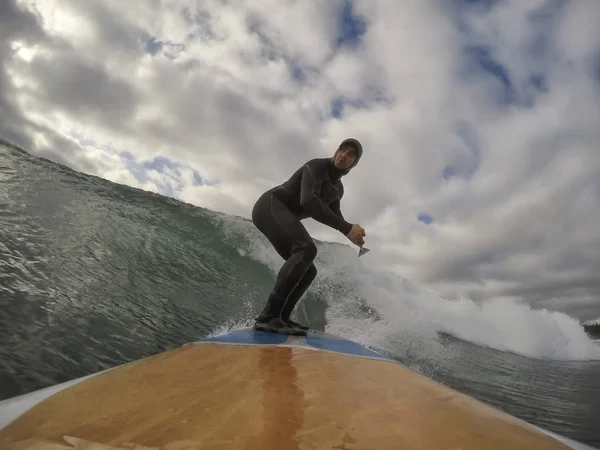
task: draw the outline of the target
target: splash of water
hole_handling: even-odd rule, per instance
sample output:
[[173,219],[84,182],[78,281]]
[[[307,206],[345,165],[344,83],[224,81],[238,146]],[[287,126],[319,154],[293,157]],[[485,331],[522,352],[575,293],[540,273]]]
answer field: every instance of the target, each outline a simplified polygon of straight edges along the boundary
[[[533,309],[528,305],[508,298],[496,297],[478,303],[465,296],[456,300],[447,300],[396,275],[377,262],[376,251],[358,259],[353,248],[336,244],[321,243],[317,261],[319,275],[309,290],[328,302],[326,331],[381,349],[394,348],[394,352],[421,351],[435,358],[441,357],[445,351],[440,344],[439,333],[446,333],[474,344],[538,359],[577,360],[600,359],[600,348],[590,340],[577,320],[561,312]],[[223,217],[230,236],[236,234],[239,250],[266,265],[274,271],[278,270],[282,261],[266,240],[249,222],[235,218]],[[364,314],[374,310],[376,314]]]

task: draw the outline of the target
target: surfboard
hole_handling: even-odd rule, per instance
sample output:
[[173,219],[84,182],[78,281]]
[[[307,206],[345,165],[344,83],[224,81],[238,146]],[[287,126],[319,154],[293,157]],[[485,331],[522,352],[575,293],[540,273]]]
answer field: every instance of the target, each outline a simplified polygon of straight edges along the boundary
[[9,450],[120,449],[242,449],[246,450],[323,449],[458,449],[467,450],[518,449],[537,450],[592,449],[587,446],[531,425],[426,377],[374,350],[334,335],[312,331],[305,336],[292,336],[256,331],[244,327],[219,336],[212,336],[95,374],[0,402],[0,448]]

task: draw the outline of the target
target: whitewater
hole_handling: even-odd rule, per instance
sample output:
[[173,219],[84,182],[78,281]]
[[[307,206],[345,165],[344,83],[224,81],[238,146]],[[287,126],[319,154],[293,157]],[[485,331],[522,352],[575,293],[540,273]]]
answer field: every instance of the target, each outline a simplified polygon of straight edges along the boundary
[[[376,250],[358,259],[355,249],[347,245],[323,244],[317,257],[318,276],[310,290],[327,301],[327,331],[364,344],[382,349],[392,346],[398,350],[398,345],[414,346],[417,342],[423,351],[440,355],[438,333],[445,333],[475,344],[532,358],[563,360],[600,360],[600,346],[589,338],[578,320],[564,313],[542,309],[532,309],[528,304],[503,297],[494,297],[478,302],[464,296],[456,300],[444,299],[431,290],[403,278],[378,261]],[[251,223],[238,217],[217,214],[214,219],[242,255],[248,255],[269,267],[275,276],[282,263],[264,236],[257,232]],[[365,317],[363,308],[367,305],[377,313],[372,317]],[[251,321],[242,323],[248,327]]]

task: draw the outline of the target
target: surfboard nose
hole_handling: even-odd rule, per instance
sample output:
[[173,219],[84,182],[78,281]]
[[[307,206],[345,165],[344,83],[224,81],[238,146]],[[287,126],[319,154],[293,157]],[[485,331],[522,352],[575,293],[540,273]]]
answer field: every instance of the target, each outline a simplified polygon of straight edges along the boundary
[[557,450],[574,449],[556,439],[494,408],[433,381],[378,353],[349,340],[313,331],[301,337],[241,329],[222,336],[215,336],[114,368],[68,386],[38,402],[30,402],[25,412],[0,431],[0,447],[8,449],[55,449],[92,448],[100,450],[142,448],[162,449],[189,448],[278,450],[291,449],[371,448],[376,449],[435,449],[458,448],[465,450],[499,449]]

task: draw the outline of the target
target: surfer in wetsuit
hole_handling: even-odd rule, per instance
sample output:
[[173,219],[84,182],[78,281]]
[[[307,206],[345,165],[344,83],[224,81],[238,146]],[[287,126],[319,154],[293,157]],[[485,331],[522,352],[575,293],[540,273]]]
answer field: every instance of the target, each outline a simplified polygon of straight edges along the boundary
[[340,144],[333,157],[312,159],[296,170],[287,181],[263,193],[254,205],[252,212],[253,223],[269,240],[279,254],[285,261],[278,274],[272,291],[263,310],[257,318],[254,328],[261,331],[282,332],[288,334],[305,334],[308,328],[290,319],[291,314],[299,300],[316,277],[317,270],[313,262],[317,253],[316,245],[300,220],[310,217],[343,233],[352,242],[361,248],[364,244],[365,231],[360,225],[347,222],[341,212],[340,203],[344,190],[341,178],[357,165],[362,155],[362,146],[358,140],[349,137]]

